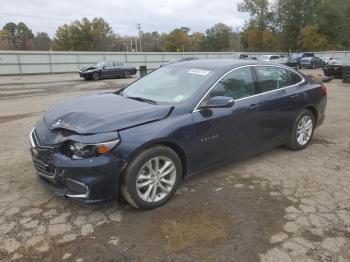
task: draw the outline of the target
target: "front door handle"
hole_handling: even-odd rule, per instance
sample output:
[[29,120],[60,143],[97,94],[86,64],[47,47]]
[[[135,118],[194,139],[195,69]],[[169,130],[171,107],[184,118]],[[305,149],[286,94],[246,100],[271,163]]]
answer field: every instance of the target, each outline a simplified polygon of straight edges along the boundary
[[249,110],[251,111],[255,111],[259,109],[259,104],[252,104],[249,106]]

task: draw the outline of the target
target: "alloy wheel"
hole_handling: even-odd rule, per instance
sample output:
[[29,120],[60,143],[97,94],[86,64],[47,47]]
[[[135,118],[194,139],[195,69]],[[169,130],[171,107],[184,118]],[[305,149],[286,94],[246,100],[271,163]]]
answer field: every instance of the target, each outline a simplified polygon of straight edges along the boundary
[[300,120],[298,124],[297,131],[297,142],[302,146],[306,145],[310,140],[312,135],[313,129],[313,122],[312,118],[308,115],[304,115]]
[[129,71],[125,71],[124,74],[125,79],[126,78],[130,78],[131,76],[130,72]]
[[99,74],[98,73],[94,73],[93,76],[94,81],[95,80],[99,80],[100,78]]
[[138,174],[136,181],[136,188],[138,196],[145,202],[153,203],[161,200],[167,196],[170,193],[174,186],[176,181],[176,169],[175,165],[173,161],[166,157],[159,156],[154,158],[150,160],[145,164],[142,167]]

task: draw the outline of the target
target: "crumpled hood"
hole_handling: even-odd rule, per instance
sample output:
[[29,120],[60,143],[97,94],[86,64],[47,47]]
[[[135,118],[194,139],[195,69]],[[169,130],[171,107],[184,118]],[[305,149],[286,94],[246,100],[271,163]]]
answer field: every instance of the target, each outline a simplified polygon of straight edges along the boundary
[[167,117],[171,113],[172,105],[154,105],[134,100],[117,95],[113,93],[103,93],[78,97],[68,100],[49,109],[44,118],[47,126],[51,130],[63,128],[69,130],[82,134],[91,134],[96,133],[116,131],[147,123],[163,119]]
[[94,70],[98,68],[92,66],[90,67],[85,67],[81,68],[80,72],[81,71],[82,72],[90,70]]

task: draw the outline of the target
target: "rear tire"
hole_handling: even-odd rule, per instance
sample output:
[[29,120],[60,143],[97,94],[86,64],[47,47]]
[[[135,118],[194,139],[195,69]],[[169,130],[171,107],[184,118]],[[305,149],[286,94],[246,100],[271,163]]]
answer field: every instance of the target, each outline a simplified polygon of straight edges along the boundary
[[177,154],[170,148],[163,146],[156,146],[145,150],[144,150],[135,157],[126,168],[121,178],[121,193],[124,199],[130,204],[137,208],[144,209],[152,209],[160,206],[166,203],[174,194],[182,177],[182,166],[181,161]]
[[131,75],[130,71],[125,71],[123,75],[124,75],[124,78],[130,78],[131,76]]
[[287,147],[293,150],[302,150],[306,148],[309,144],[312,139],[314,132],[315,126],[316,124],[315,117],[311,111],[307,110],[303,110],[296,119],[292,130],[290,140],[288,144],[287,143]]

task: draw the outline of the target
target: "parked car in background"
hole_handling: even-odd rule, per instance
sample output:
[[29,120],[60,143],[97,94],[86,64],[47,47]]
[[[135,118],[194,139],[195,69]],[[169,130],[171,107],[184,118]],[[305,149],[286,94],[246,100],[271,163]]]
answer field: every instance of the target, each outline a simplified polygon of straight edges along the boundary
[[283,65],[296,69],[298,68],[299,62],[293,61],[289,61],[289,58],[285,57],[281,57],[281,58],[273,60],[271,62]]
[[330,77],[339,78],[339,79],[343,78],[343,68],[345,65],[349,65],[350,64],[340,59],[337,59],[337,60],[330,63],[329,63],[323,67],[323,71],[325,76]]
[[259,57],[260,62],[261,61],[265,61],[267,62],[281,58],[281,56],[279,55],[263,55]]
[[315,129],[323,123],[327,99],[327,91],[325,87],[293,69],[280,65],[258,61],[248,60],[209,59],[177,63],[166,66],[152,72],[139,80],[116,92],[95,94],[74,98],[50,108],[36,124],[30,135],[32,158],[39,177],[57,195],[87,202],[96,202],[117,197],[121,194],[130,204],[138,208],[149,209],[157,207],[167,202],[174,194],[182,179],[223,163],[247,157],[280,145],[285,145],[294,150],[301,150],[306,148],[312,139]]
[[106,78],[114,78],[121,77],[128,78],[136,74],[137,70],[134,66],[121,62],[115,62],[109,61],[111,62],[100,62],[90,67],[82,68],[79,72],[80,77],[84,78],[86,80],[92,79],[93,80],[98,80]]
[[317,57],[305,57],[300,60],[299,67],[302,68],[307,68],[312,69],[321,68],[323,67],[325,63],[324,62],[321,58]]
[[300,64],[300,60],[307,57],[315,57],[314,53],[309,53],[303,52],[301,53],[296,53],[291,55],[288,61],[289,63],[293,64],[297,64],[298,68]]
[[321,58],[324,62],[325,65],[329,64],[336,63],[336,62],[341,60],[340,58],[328,57],[321,57]]
[[174,59],[164,63],[160,64],[160,68],[161,67],[175,63],[186,61],[194,60],[198,60],[200,58],[194,57],[183,57],[175,59]]
[[239,59],[249,59],[248,55],[244,54],[240,54],[239,57]]

